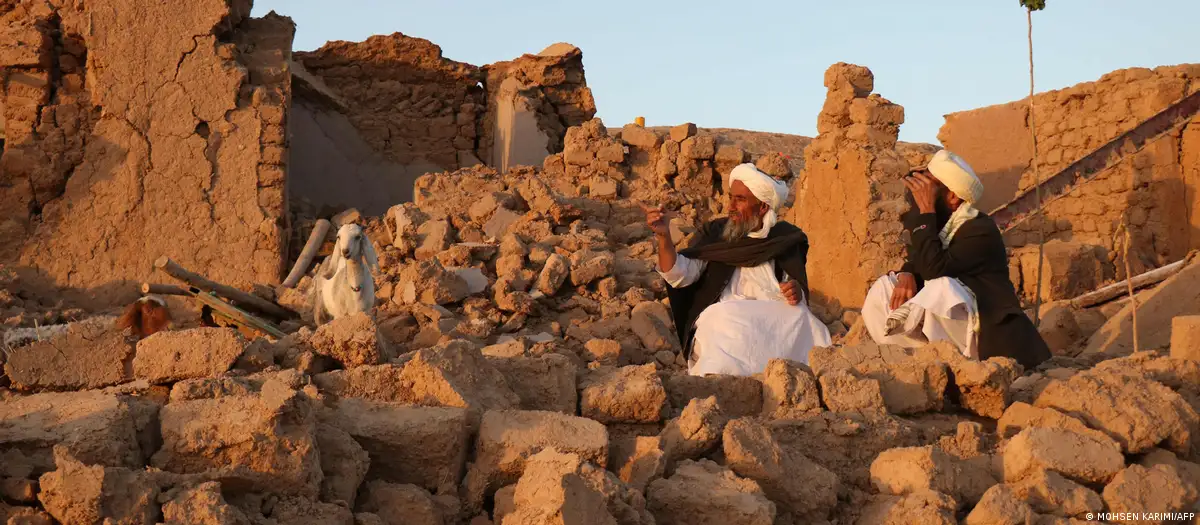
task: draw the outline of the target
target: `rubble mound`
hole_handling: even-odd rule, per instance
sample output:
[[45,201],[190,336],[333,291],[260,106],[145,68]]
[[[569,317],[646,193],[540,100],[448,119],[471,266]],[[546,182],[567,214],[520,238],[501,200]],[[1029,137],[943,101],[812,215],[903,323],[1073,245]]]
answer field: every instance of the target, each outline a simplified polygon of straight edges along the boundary
[[[116,522],[309,523],[535,524],[552,523],[954,523],[957,516],[976,523],[1070,520],[1098,511],[1183,511],[1200,501],[1199,369],[1194,362],[1151,351],[1109,360],[1058,357],[1036,370],[1024,370],[1009,358],[970,361],[944,342],[914,350],[846,342],[813,350],[807,363],[775,360],[758,377],[687,376],[643,217],[627,202],[558,191],[538,170],[474,168],[420,178],[416,200],[364,221],[381,255],[376,309],[275,338],[250,338],[231,328],[175,328],[135,342],[100,319],[74,323],[47,341],[33,342],[10,354],[11,387],[0,395],[0,485],[4,516],[72,522],[98,517]],[[55,348],[95,366],[25,366]],[[677,199],[678,190],[663,187],[658,195]]]
[[[5,347],[0,393],[0,523],[418,524],[422,525],[934,523],[1069,523],[1093,512],[1172,512],[1193,510],[1200,499],[1200,370],[1184,350],[1056,358],[1029,371],[1009,358],[970,360],[944,342],[912,350],[857,342],[844,331],[856,321],[853,301],[869,277],[901,255],[893,244],[873,246],[845,286],[825,294],[835,345],[813,350],[806,363],[775,360],[756,377],[688,376],[662,280],[655,271],[655,244],[639,203],[665,204],[682,212],[670,223],[674,242],[687,244],[700,223],[725,211],[722,199],[729,167],[750,161],[777,178],[808,180],[810,201],[852,172],[859,174],[852,206],[828,203],[795,213],[843,220],[880,196],[873,216],[849,221],[864,232],[895,220],[901,205],[898,180],[923,154],[895,150],[904,109],[873,93],[875,79],[866,68],[839,63],[825,75],[829,96],[801,174],[776,154],[755,155],[690,123],[663,130],[632,125],[612,134],[592,113],[576,48],[563,43],[531,57],[482,69],[449,61],[429,42],[393,35],[357,47],[336,43],[299,58],[350,100],[367,101],[353,117],[357,127],[378,128],[375,112],[414,113],[443,130],[441,164],[458,166],[459,145],[476,133],[458,122],[479,116],[477,82],[508,84],[504,111],[486,117],[491,124],[519,118],[512,111],[537,103],[539,127],[568,129],[541,166],[500,170],[479,166],[423,175],[414,184],[413,201],[391,207],[382,217],[359,218],[380,256],[374,309],[317,326],[295,323],[279,339],[223,327],[181,325],[139,340],[98,316]],[[388,85],[415,101],[401,108],[378,101],[356,67],[403,76],[398,64],[439,73],[420,79],[422,88]],[[26,324],[19,309],[54,308],[10,292],[0,298],[9,326]],[[393,157],[407,158],[409,145],[380,129],[369,138]],[[860,248],[826,234],[829,261]],[[443,106],[424,89],[453,90],[456,104]],[[304,295],[309,279],[296,288],[272,290],[280,300]],[[1079,340],[1087,316],[1073,308],[1068,313]],[[492,155],[511,160],[503,142],[492,141]],[[289,301],[307,323],[303,300]],[[1180,330],[1180,347],[1195,340]]]

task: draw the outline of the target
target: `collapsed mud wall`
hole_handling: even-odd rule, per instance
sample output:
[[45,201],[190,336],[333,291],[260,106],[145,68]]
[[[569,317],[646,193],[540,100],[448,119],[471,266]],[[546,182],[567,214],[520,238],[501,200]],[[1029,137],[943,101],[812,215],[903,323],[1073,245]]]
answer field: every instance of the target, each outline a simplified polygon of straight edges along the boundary
[[[1195,122],[1153,143],[1064,198],[1047,206],[1044,223],[1035,217],[1006,235],[1008,244],[1017,250],[1016,259],[1027,259],[1013,271],[1019,288],[1030,294],[1035,286],[1031,280],[1036,272],[1038,229],[1044,225],[1047,238],[1073,244],[1069,251],[1078,255],[1098,253],[1104,264],[1103,272],[1118,277],[1124,276],[1124,263],[1119,254],[1118,226],[1127,215],[1131,229],[1130,266],[1134,274],[1177,260],[1191,249],[1200,248],[1200,198],[1195,189],[1200,182],[1200,128]],[[1038,139],[1038,174],[1045,179],[1200,88],[1200,64],[1153,68],[1136,68],[1112,72],[1095,81],[1037,95],[1034,102]],[[947,115],[938,140],[970,162],[987,186],[982,208],[988,211],[1012,199],[1021,191],[1034,187],[1027,100]],[[1072,293],[1088,290],[1063,290]]]
[[586,87],[580,50],[568,44],[555,44],[538,54],[480,67],[443,58],[441,49],[427,40],[396,34],[372,37],[361,43],[332,42],[313,52],[296,54],[295,80],[304,86],[297,95],[292,125],[294,169],[288,186],[295,203],[325,210],[355,207],[367,213],[378,214],[395,204],[411,200],[414,180],[422,174],[486,164],[504,169],[518,165],[540,166],[546,156],[562,151],[566,129],[591,119],[596,110],[590,90]]
[[19,258],[25,280],[71,288],[81,300],[94,305],[126,300],[138,292],[132,282],[149,277],[154,259],[165,254],[187,267],[232,285],[279,281],[284,241],[287,111],[291,101],[288,65],[294,26],[290,20],[272,13],[261,19],[249,19],[250,1],[206,0],[169,5],[141,0],[21,4],[3,15],[10,37],[0,51],[5,77],[4,101],[7,138],[3,158],[3,194],[0,203],[6,247],[18,248],[6,258]]
[[516,165],[539,166],[548,155],[562,151],[567,129],[590,120],[597,112],[590,89],[586,85],[581,51],[573,45],[558,42],[535,55],[527,54],[514,60],[484,66],[487,95],[487,110],[480,125],[479,158],[502,172]]

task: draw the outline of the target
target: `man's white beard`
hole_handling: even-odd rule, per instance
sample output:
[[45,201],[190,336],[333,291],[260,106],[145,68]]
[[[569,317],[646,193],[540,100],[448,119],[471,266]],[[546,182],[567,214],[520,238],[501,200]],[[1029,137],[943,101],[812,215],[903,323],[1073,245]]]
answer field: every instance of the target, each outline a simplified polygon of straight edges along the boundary
[[739,221],[732,218],[725,224],[722,234],[722,240],[729,242],[746,237],[751,233],[761,229],[761,218],[749,221]]

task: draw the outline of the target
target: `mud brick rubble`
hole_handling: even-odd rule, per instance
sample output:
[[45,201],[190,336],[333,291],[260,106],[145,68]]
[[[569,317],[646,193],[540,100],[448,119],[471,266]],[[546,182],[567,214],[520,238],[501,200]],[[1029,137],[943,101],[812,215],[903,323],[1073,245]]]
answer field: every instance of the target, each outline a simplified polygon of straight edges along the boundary
[[[425,176],[417,182],[415,202],[396,206],[383,218],[360,218],[381,252],[377,310],[296,331],[283,340],[247,339],[230,328],[168,330],[134,342],[101,317],[73,323],[65,333],[9,349],[5,369],[8,390],[0,400],[0,514],[9,523],[188,523],[237,524],[518,524],[1083,523],[1088,512],[1192,509],[1200,495],[1200,364],[1158,351],[1057,357],[1033,372],[1004,357],[972,362],[943,344],[912,351],[837,338],[836,348],[813,350],[809,366],[777,359],[759,377],[686,376],[643,218],[626,200],[593,198],[595,183],[548,181],[543,171],[520,167],[503,174],[481,167]],[[279,290],[279,302],[303,310],[307,277],[297,289]],[[1174,346],[1195,348],[1197,330],[1179,330]],[[586,129],[607,133],[597,121],[568,133],[568,141]],[[686,199],[667,185],[659,197]]]
[[[294,25],[285,17],[248,18],[249,3],[205,0],[151,9],[136,21],[114,10],[57,0],[0,9],[0,64],[5,70],[6,176],[22,183],[0,186],[0,229],[19,240],[0,251],[65,287],[90,288],[105,306],[82,310],[0,268],[0,323],[8,329],[0,359],[0,524],[341,525],[521,525],[1080,524],[1093,512],[1195,512],[1200,493],[1200,263],[1195,260],[1160,285],[1138,292],[1141,352],[1132,351],[1132,306],[1125,300],[1079,309],[1068,300],[1120,277],[1111,245],[1063,239],[1064,223],[1046,249],[1047,288],[1042,329],[1056,356],[1032,371],[1005,357],[972,362],[944,343],[909,351],[867,342],[857,311],[870,278],[896,265],[902,176],[938,148],[896,142],[904,109],[873,92],[875,79],[867,68],[837,63],[824,76],[829,95],[818,119],[820,135],[789,159],[734,130],[603,125],[584,82],[580,50],[567,45],[481,68],[444,59],[436,45],[397,34],[290,55]],[[813,240],[814,310],[834,334],[834,347],[813,349],[808,365],[777,359],[756,377],[687,376],[640,201],[680,211],[670,225],[676,242],[686,245],[700,222],[724,213],[724,175],[746,161],[795,187],[784,216],[804,226]],[[411,201],[380,193],[337,219],[362,224],[379,252],[375,309],[313,327],[305,277],[295,289],[272,286],[303,232],[283,188],[321,170],[287,161],[286,148],[299,149],[290,117],[329,121],[338,110],[344,129],[358,129],[371,159],[349,159],[360,182],[377,176],[370,166],[431,164],[413,183]],[[186,250],[179,263],[302,313],[279,340],[199,324],[172,300],[177,326],[139,340],[113,326],[127,290],[104,282],[146,280],[150,261],[169,250]],[[124,30],[145,33],[171,19],[170,52],[139,71],[125,39],[100,38]],[[1105,77],[1164,84],[1159,109],[1192,89],[1192,69]],[[1067,105],[1095,90],[1050,96],[1046,121],[1077,118]],[[522,122],[546,139],[530,152],[508,132]],[[987,113],[949,121],[965,151],[976,138],[963,123]],[[1027,294],[1028,259],[1013,261],[1017,285]],[[1137,119],[1112,116],[1099,138],[1116,133]],[[337,185],[313,178],[305,191],[316,197]],[[206,75],[221,82],[177,82],[179,75]],[[1184,166],[1181,154],[1144,165]],[[144,72],[150,84],[136,90],[127,80]],[[1010,182],[1027,186],[1020,168]]]

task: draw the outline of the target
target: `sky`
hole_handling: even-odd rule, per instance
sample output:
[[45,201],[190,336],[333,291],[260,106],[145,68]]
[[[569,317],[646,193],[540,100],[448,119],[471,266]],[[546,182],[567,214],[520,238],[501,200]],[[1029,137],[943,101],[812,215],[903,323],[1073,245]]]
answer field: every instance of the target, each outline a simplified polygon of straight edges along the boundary
[[[582,49],[586,78],[605,126],[620,127],[643,115],[649,127],[692,122],[701,127],[721,127],[816,136],[816,119],[824,100],[823,73],[833,63],[846,62],[866,66],[875,73],[875,92],[906,108],[906,121],[899,134],[902,141],[936,143],[944,114],[1023,99],[1029,91],[1026,13],[1017,0],[856,0],[852,1],[772,0],[609,0],[605,1],[497,0],[313,0],[255,0],[254,17],[273,11],[292,18],[297,26],[294,50],[314,50],[330,40],[361,41],[372,35],[397,32],[433,41],[447,58],[480,66],[536,52],[556,42],[568,42]],[[1035,89],[1040,92],[1094,80],[1115,69],[1200,62],[1200,0],[1048,0],[1046,10],[1034,12]]]

